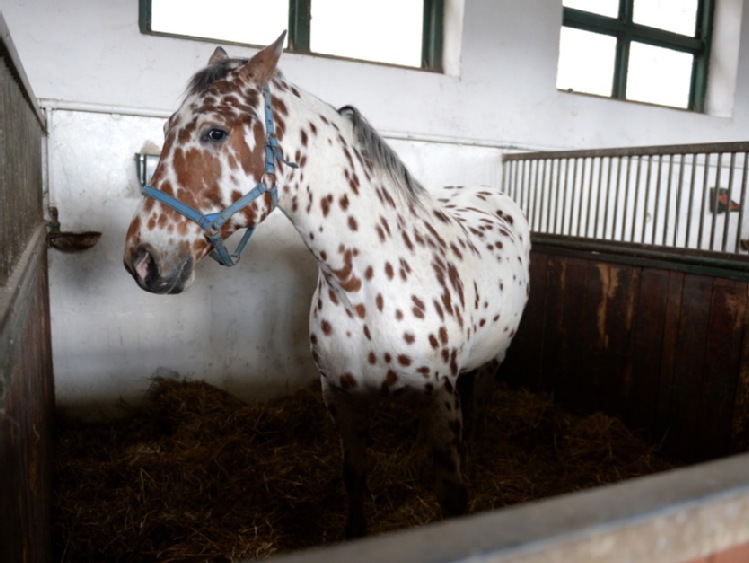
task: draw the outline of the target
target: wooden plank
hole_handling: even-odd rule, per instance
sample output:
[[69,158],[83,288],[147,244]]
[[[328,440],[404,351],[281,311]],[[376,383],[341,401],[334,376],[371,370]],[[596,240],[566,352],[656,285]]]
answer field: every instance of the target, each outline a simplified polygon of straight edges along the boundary
[[744,330],[747,283],[717,278],[714,282],[710,312],[710,320],[706,340],[706,355],[702,389],[700,415],[703,440],[700,454],[705,459],[712,459],[730,454],[732,427],[732,420],[741,354],[741,346]]
[[705,434],[704,417],[701,412],[706,364],[706,345],[710,322],[710,310],[714,279],[707,276],[687,275],[684,280],[678,336],[674,366],[674,374],[669,411],[669,430],[664,445],[668,452],[688,462],[699,461],[705,459],[702,452],[712,438]]
[[546,321],[546,291],[548,255],[543,253],[532,253],[530,265],[530,294],[518,331],[509,349],[504,363],[500,370],[500,378],[511,386],[524,386],[534,389],[538,389],[542,378],[544,339],[539,336],[543,334],[544,325]]
[[[740,346],[740,355],[736,389],[734,395],[734,402],[732,418],[732,426],[730,452],[735,453],[749,450],[749,327],[749,306],[745,306],[742,324],[744,329]],[[745,303],[749,304],[749,283],[744,294]]]
[[599,330],[602,342],[605,346],[605,357],[598,372],[605,379],[599,387],[599,408],[611,415],[622,416],[625,409],[625,402],[631,386],[631,361],[632,335],[635,313],[635,307],[640,290],[641,268],[632,266],[619,266],[611,264],[601,263],[596,266],[605,273],[606,287],[606,307],[599,309],[598,316]]
[[[589,264],[587,260],[571,257],[566,259],[560,286],[562,307],[556,332],[559,343],[555,360],[557,371],[554,394],[558,401],[573,412],[585,412],[590,408],[588,392],[590,384],[584,366],[585,359],[589,350],[589,344],[585,339],[580,337],[580,331],[586,321],[586,314],[591,308],[583,306],[588,301],[587,288],[587,272]],[[554,335],[549,335],[548,340],[554,339]],[[552,367],[547,363],[546,368]]]
[[666,321],[669,280],[669,272],[658,269],[644,269],[640,279],[640,287],[635,308],[635,317],[632,332],[632,341],[628,387],[624,407],[623,418],[630,427],[636,430],[644,430],[651,439],[657,411],[659,384],[661,377],[663,347]]
[[541,337],[543,341],[542,362],[542,368],[536,391],[553,394],[556,390],[558,380],[561,374],[560,361],[562,343],[560,335],[564,332],[563,321],[565,287],[564,289],[565,272],[567,265],[567,258],[562,258],[550,256],[547,263],[546,302],[545,320]]
[[532,294],[525,321],[508,356],[512,383],[552,393],[559,402],[577,413],[598,410],[622,416],[631,427],[644,432],[655,441],[664,441],[666,451],[692,461],[744,450],[749,446],[749,329],[749,292],[745,282],[626,264],[622,265],[568,252],[561,257],[536,248],[531,264]]
[[616,278],[617,272],[612,272],[610,265],[589,260],[587,269],[586,292],[584,298],[577,305],[581,310],[581,321],[574,330],[580,340],[580,346],[576,354],[581,380],[585,383],[578,388],[579,411],[588,413],[601,410],[601,398],[603,390],[611,383],[611,375],[608,369],[609,336],[606,330],[612,287],[616,284],[615,279],[612,285],[612,275]]
[[[0,288],[0,360],[0,375],[4,376],[0,397],[0,519],[0,561],[51,561],[51,522],[54,398],[49,327],[49,311],[46,269],[45,227],[41,224],[17,264],[5,288]],[[12,299],[1,299],[10,295]]]
[[681,318],[682,296],[685,274],[671,271],[668,276],[668,287],[666,297],[663,337],[660,362],[661,366],[658,387],[658,394],[653,428],[656,440],[660,442],[664,440],[670,430],[670,411],[673,389],[676,380],[675,375],[676,366],[677,348]]

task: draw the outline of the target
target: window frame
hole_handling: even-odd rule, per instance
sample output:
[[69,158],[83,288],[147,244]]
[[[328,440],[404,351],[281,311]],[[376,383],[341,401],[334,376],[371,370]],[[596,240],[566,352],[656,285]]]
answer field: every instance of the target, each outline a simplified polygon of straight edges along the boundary
[[[442,54],[444,34],[444,0],[424,0],[421,67],[417,67],[365,60],[313,52],[310,47],[311,0],[289,0],[288,45],[286,51],[291,53],[312,55],[321,57],[334,58],[400,67],[412,70],[420,70],[434,72],[443,72]],[[198,37],[151,30],[151,0],[139,0],[139,27],[142,34],[148,35],[184,38],[201,41],[222,41],[227,44],[236,44],[245,46],[260,47],[260,45],[241,43],[213,38]]]
[[666,48],[690,54],[694,56],[687,110],[704,113],[708,78],[708,71],[712,40],[713,24],[714,0],[698,0],[695,36],[689,37],[663,29],[649,27],[633,22],[634,4],[635,0],[619,0],[618,17],[613,18],[564,6],[563,26],[614,37],[617,41],[611,99],[626,100],[627,76],[630,48],[633,41],[653,46]]

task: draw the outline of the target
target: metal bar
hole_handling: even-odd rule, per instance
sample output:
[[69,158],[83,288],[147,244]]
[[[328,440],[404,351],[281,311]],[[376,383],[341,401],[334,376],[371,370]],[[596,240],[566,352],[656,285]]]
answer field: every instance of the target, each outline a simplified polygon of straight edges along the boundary
[[525,169],[528,162],[521,162],[518,171],[517,175],[518,187],[518,198],[517,202],[520,206],[526,216],[527,216],[527,210],[524,206],[525,188],[524,190],[525,182]]
[[[645,184],[645,195],[643,201],[642,226],[641,242],[644,243],[646,242],[647,221],[648,207],[650,196],[650,191],[653,163],[653,155],[648,156],[648,163]],[[637,213],[635,213],[635,218],[637,217]]]
[[550,232],[558,232],[557,228],[558,220],[557,222],[558,211],[561,207],[559,204],[562,187],[562,167],[563,161],[559,160],[555,160],[557,173],[556,176],[556,184],[554,192],[554,210],[553,215],[550,211],[550,217],[552,220],[550,223]]
[[661,213],[661,197],[662,175],[662,171],[663,155],[658,155],[658,168],[656,181],[652,220],[651,237],[651,243],[656,245],[657,229]]
[[585,234],[589,237],[595,238],[595,227],[592,234],[590,233],[591,223],[594,224],[592,212],[592,208],[594,185],[593,185],[596,166],[596,159],[590,159],[590,172],[588,178],[588,186],[587,209],[585,217]]
[[677,247],[678,235],[681,223],[681,207],[683,189],[684,171],[686,156],[687,155],[681,154],[680,157],[679,173],[676,194],[676,200],[674,224],[674,233],[672,246]]
[[536,204],[538,192],[538,166],[540,161],[535,160],[530,162],[530,168],[528,171],[529,178],[531,182],[528,192],[528,213],[530,220],[531,227],[534,231],[538,231],[538,216],[536,213]]
[[[611,239],[614,240],[617,238],[617,222],[619,205],[618,205],[622,173],[622,169],[624,158],[619,157],[611,157],[610,162],[613,164],[615,158],[616,158],[617,170],[615,181],[615,186],[613,190],[613,198],[608,198],[613,201],[613,214],[611,218]],[[609,190],[611,193],[611,186],[609,186]],[[608,224],[605,230],[608,231]],[[607,205],[607,213],[608,211],[608,207],[611,205]]]
[[524,211],[528,217],[531,212],[530,202],[531,190],[528,186],[532,178],[532,173],[533,161],[528,161],[523,169],[522,174],[523,181],[521,185],[523,189],[522,188]]
[[692,218],[694,207],[694,201],[696,181],[697,159],[697,154],[692,155],[692,171],[691,175],[688,208],[686,231],[686,241],[685,246],[690,248],[691,235],[693,222]]
[[[715,237],[716,229],[719,218],[719,203],[720,185],[722,169],[722,154],[718,154],[718,158],[715,183],[713,196],[712,221],[710,232],[710,249],[713,250],[715,245]],[[727,221],[727,214],[723,224]]]
[[547,197],[548,192],[547,187],[547,167],[548,161],[542,161],[543,170],[542,179],[540,187],[541,191],[539,201],[539,208],[537,211],[537,215],[539,219],[539,225],[541,226],[545,223],[544,220],[545,210],[549,205]]
[[577,177],[578,159],[570,160],[572,167],[572,183],[570,184],[569,195],[569,204],[565,203],[565,210],[569,211],[569,221],[566,227],[566,234],[571,235],[575,226],[575,199],[577,192]]
[[513,197],[510,190],[509,177],[509,169],[512,163],[502,163],[502,184],[501,188],[503,192],[511,198]]
[[503,160],[531,160],[560,158],[565,159],[595,157],[606,157],[643,156],[676,153],[691,154],[714,153],[749,152],[749,142],[728,142],[726,143],[713,143],[633,147],[587,150],[563,151],[540,151],[521,153],[511,153],[503,155]]
[[742,178],[741,185],[740,205],[736,239],[736,252],[739,252],[742,248],[741,244],[742,228],[744,221],[744,209],[747,204],[746,199],[747,179],[749,164],[749,153],[744,153]]
[[[528,217],[533,231],[590,239],[611,239],[622,242],[701,249],[737,253],[741,245],[745,206],[749,195],[749,143],[724,143],[718,152],[695,152],[692,147],[677,153],[666,153],[606,155],[604,151],[588,151],[592,156],[576,156],[572,158],[546,158],[538,161],[514,158],[505,161],[503,180]],[[731,203],[738,195],[739,166],[741,167],[740,206],[737,220],[733,219],[730,210]],[[729,168],[727,182],[725,209],[719,197],[727,159]],[[725,149],[744,145],[746,150],[733,153]],[[699,165],[703,167],[701,182],[697,179]],[[570,152],[564,155],[582,155],[581,151]],[[734,222],[739,222],[734,236],[732,229]]]
[[523,190],[524,211],[529,220],[532,221],[532,210],[530,202],[533,188],[532,182],[533,178],[532,172],[535,161],[528,161],[525,165],[524,175]]
[[606,159],[607,164],[606,183],[606,194],[603,221],[602,238],[607,238],[609,219],[609,210],[611,198],[611,187],[612,169],[614,160],[611,157]]
[[697,248],[701,248],[702,246],[705,223],[705,217],[707,212],[706,203],[709,196],[708,185],[709,166],[710,154],[705,152],[703,182],[702,189],[701,208],[699,222],[699,226]]
[[596,211],[595,216],[593,238],[604,238],[602,232],[599,236],[599,226],[601,223],[602,206],[603,192],[603,177],[604,159],[599,157],[598,186],[596,202]]
[[627,209],[629,197],[629,188],[631,173],[632,161],[632,157],[627,157],[627,165],[625,171],[624,196],[624,199],[622,207],[622,225],[620,238],[625,240],[626,223],[627,215]]
[[669,157],[668,171],[667,176],[665,200],[665,211],[661,241],[660,245],[666,245],[667,243],[668,234],[670,225],[672,184],[672,178],[673,170],[674,156],[672,153]]
[[583,203],[585,195],[585,184],[586,172],[588,160],[586,159],[581,159],[580,164],[581,170],[579,182],[579,196],[577,200],[577,232],[578,236],[583,236]]
[[559,205],[560,215],[560,222],[556,232],[560,234],[565,234],[565,227],[567,211],[567,192],[570,164],[571,160],[564,160],[564,176],[561,185],[561,204]]
[[729,176],[727,192],[726,217],[724,224],[723,234],[721,248],[722,253],[726,251],[731,220],[732,194],[732,188],[734,180],[735,153],[731,153],[729,160]]
[[[634,192],[633,213],[630,240],[634,242],[635,240],[635,236],[637,217],[638,204],[639,200],[640,182],[640,175],[642,163],[642,156],[638,160],[635,183],[634,188]],[[626,212],[627,207],[625,207]]]

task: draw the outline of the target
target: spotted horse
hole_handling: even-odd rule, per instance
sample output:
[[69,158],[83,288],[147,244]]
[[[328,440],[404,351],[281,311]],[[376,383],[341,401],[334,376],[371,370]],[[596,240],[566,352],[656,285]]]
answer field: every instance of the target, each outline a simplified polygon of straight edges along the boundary
[[[124,265],[144,291],[175,294],[186,290],[194,280],[196,262],[209,254],[223,265],[233,265],[252,232],[277,207],[289,219],[320,266],[309,315],[309,336],[312,354],[319,370],[324,400],[340,434],[347,501],[346,537],[366,534],[363,504],[366,476],[367,406],[385,397],[408,397],[421,414],[422,428],[433,462],[433,487],[445,517],[467,512],[468,496],[462,473],[465,431],[487,400],[486,388],[516,332],[528,295],[529,229],[521,211],[509,197],[492,188],[456,187],[427,192],[412,176],[397,155],[354,107],[334,108],[289,82],[276,67],[282,52],[283,36],[248,60],[229,57],[219,46],[206,67],[193,76],[183,102],[165,125],[165,141],[151,186],[147,186],[127,232]],[[224,242],[233,232],[245,230],[236,252],[229,252]],[[461,390],[473,381],[475,401],[461,400]]]

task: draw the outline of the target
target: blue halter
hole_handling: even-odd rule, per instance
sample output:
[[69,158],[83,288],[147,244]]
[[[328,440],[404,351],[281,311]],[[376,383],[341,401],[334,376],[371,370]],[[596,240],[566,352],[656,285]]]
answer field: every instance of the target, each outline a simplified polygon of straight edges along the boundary
[[174,197],[159,190],[149,185],[142,188],[142,195],[151,197],[175,210],[196,223],[205,231],[205,236],[214,247],[211,255],[219,264],[227,266],[234,266],[238,260],[254,231],[255,227],[247,228],[234,253],[230,254],[227,250],[221,237],[221,228],[233,215],[252,203],[256,199],[269,190],[272,197],[271,212],[275,209],[278,199],[278,191],[275,179],[275,163],[276,159],[293,168],[298,168],[297,164],[284,160],[275,132],[269,87],[265,86],[263,90],[265,105],[265,120],[266,134],[265,157],[265,176],[273,176],[273,186],[268,189],[262,180],[249,192],[222,211],[216,213],[202,214]]

